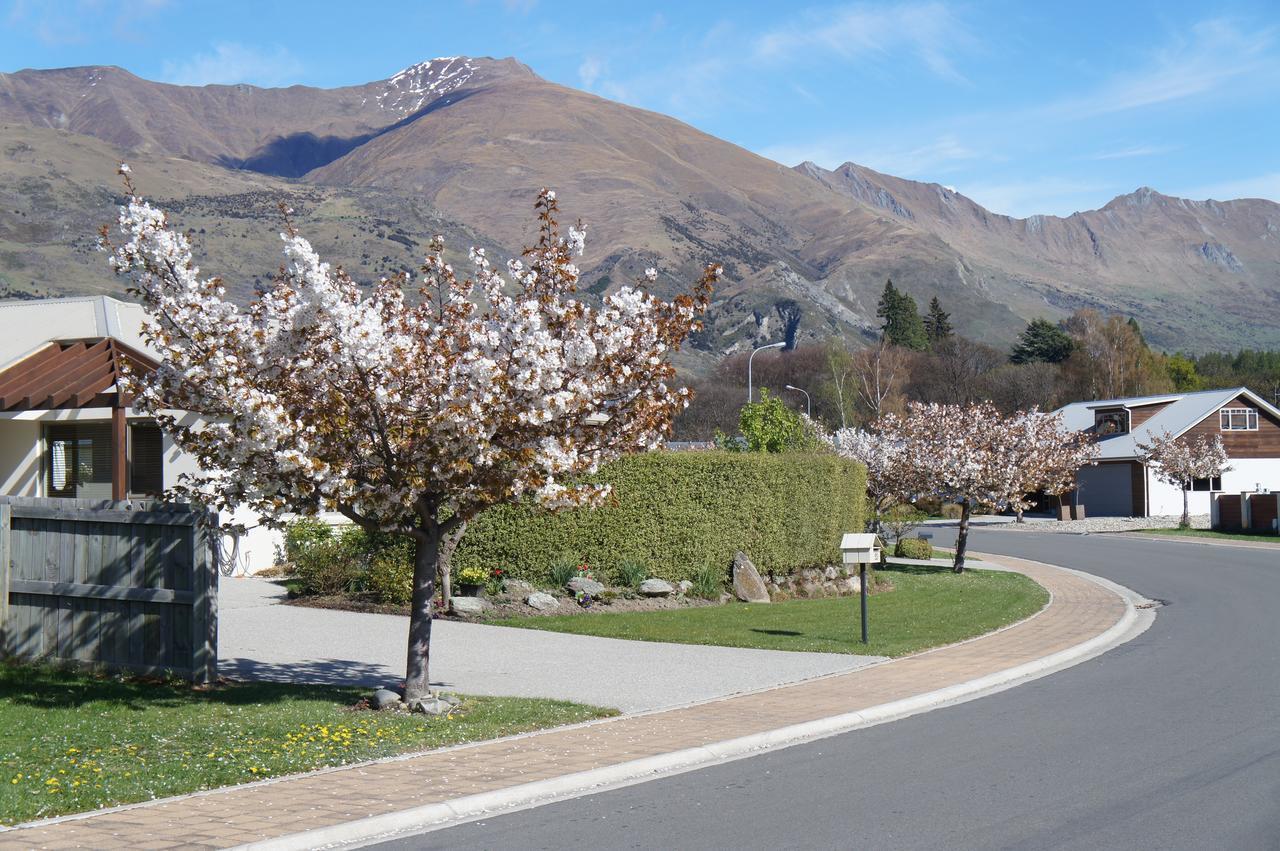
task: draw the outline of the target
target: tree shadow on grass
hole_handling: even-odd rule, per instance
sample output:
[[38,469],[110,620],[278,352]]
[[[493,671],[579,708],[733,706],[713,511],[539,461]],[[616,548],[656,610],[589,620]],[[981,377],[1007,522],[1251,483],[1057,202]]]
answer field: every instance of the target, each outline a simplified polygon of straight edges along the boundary
[[801,636],[805,634],[801,631],[773,629],[751,628],[750,631],[757,633],[780,636]]
[[[379,666],[348,660],[320,660],[297,664],[275,664],[246,660],[225,660],[220,663],[220,674],[226,680],[210,687],[194,687],[185,681],[133,677],[77,671],[45,664],[0,664],[0,712],[5,704],[45,709],[69,709],[95,704],[111,709],[142,711],[160,708],[178,708],[194,704],[246,705],[301,700],[320,700],[343,704],[353,703],[373,686],[400,687],[404,679]],[[449,683],[433,682],[434,687],[448,687]]]

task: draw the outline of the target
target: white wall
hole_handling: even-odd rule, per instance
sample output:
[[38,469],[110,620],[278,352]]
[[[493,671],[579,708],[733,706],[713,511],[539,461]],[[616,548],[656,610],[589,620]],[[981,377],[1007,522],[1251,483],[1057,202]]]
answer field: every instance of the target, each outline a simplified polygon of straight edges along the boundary
[[[1222,493],[1239,493],[1243,491],[1253,491],[1260,484],[1263,491],[1280,490],[1280,459],[1260,459],[1233,458],[1230,462],[1233,468],[1222,475]],[[1148,503],[1150,515],[1180,515],[1182,511],[1183,491],[1179,488],[1157,480],[1153,472],[1148,471]],[[1194,491],[1189,494],[1190,514],[1210,514],[1210,493],[1201,491]]]
[[41,464],[41,424],[35,421],[3,420],[0,424],[0,493],[8,495],[34,497],[42,495]]

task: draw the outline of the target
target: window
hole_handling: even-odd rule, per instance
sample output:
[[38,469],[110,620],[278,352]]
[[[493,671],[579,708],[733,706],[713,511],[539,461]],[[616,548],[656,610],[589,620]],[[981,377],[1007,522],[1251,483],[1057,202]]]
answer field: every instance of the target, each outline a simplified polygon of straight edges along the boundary
[[1129,433],[1129,416],[1127,410],[1115,410],[1117,411],[1095,412],[1095,432],[1102,437]]
[[1220,427],[1221,431],[1258,430],[1258,410],[1251,408],[1222,408],[1220,412]]
[[1196,478],[1191,481],[1189,488],[1184,484],[1184,490],[1197,491],[1222,491],[1221,477],[1214,477],[1212,478]]
[[130,465],[129,488],[130,494],[150,496],[160,496],[163,492],[163,437],[159,426],[153,423],[135,423],[130,425]]
[[112,473],[111,428],[109,423],[93,422],[48,425],[45,434],[48,457],[46,468],[48,492],[51,497],[110,499],[112,494]]

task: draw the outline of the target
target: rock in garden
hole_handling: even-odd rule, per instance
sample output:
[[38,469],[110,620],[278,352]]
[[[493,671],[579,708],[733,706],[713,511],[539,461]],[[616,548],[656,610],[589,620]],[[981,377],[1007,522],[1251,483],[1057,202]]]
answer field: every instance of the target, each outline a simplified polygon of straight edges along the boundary
[[678,584],[679,593],[683,596],[688,594],[692,590],[693,586],[692,581],[685,579],[687,580],[681,580]]
[[394,691],[384,688],[378,688],[373,694],[370,699],[370,705],[376,710],[381,710],[397,706],[401,700],[400,694]]
[[463,597],[455,596],[450,598],[450,609],[454,614],[466,617],[477,616],[481,614],[489,607],[489,603],[482,598],[476,597]]
[[589,595],[594,598],[599,596],[605,589],[605,586],[599,582],[585,577],[575,577],[566,584],[569,590],[576,592],[582,592]]
[[543,592],[535,592],[527,596],[525,602],[533,608],[539,611],[548,611],[558,608],[560,604],[558,600],[550,594]]
[[452,705],[446,700],[439,697],[433,696],[417,700],[410,704],[411,711],[425,714],[435,716],[447,714],[452,708]]
[[650,578],[643,581],[639,586],[639,591],[642,595],[650,597],[667,597],[675,591],[675,587],[666,581],[659,578]]
[[503,584],[503,591],[514,596],[520,596],[532,593],[534,589],[530,583],[522,580],[505,580]]
[[827,566],[823,573],[825,579],[829,580],[833,580],[837,578],[838,574],[837,568],[833,566]]
[[734,594],[740,601],[768,603],[770,599],[767,589],[759,573],[752,562],[743,552],[738,551],[733,558],[732,577]]

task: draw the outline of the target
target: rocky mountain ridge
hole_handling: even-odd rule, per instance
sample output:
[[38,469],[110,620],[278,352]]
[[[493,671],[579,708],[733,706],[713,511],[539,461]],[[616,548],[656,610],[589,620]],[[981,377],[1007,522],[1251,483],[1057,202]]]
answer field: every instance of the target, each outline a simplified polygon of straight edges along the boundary
[[936,293],[962,332],[1003,345],[1034,315],[1058,318],[1083,305],[1134,315],[1157,346],[1192,349],[1280,346],[1280,327],[1260,320],[1280,303],[1280,206],[1266,201],[1187,201],[1142,188],[1087,213],[1017,219],[992,213],[951,188],[894,177],[851,163],[830,171],[807,162],[790,169],[670,118],[545,81],[515,59],[445,57],[413,65],[384,80],[342,88],[223,86],[185,87],[151,82],[114,67],[0,73],[0,286],[14,293],[108,291],[120,284],[84,249],[85,225],[109,219],[118,195],[112,160],[128,157],[140,185],[203,237],[212,264],[244,298],[278,261],[273,197],[290,196],[305,212],[300,223],[326,255],[364,279],[417,264],[424,241],[438,229],[512,255],[532,238],[531,202],[538,187],[555,186],[567,215],[586,219],[590,228],[583,285],[590,294],[605,293],[655,264],[662,273],[656,288],[667,294],[681,288],[711,259],[728,270],[691,367],[789,330],[800,339],[869,338],[875,326],[874,305],[887,277],[922,303]]

